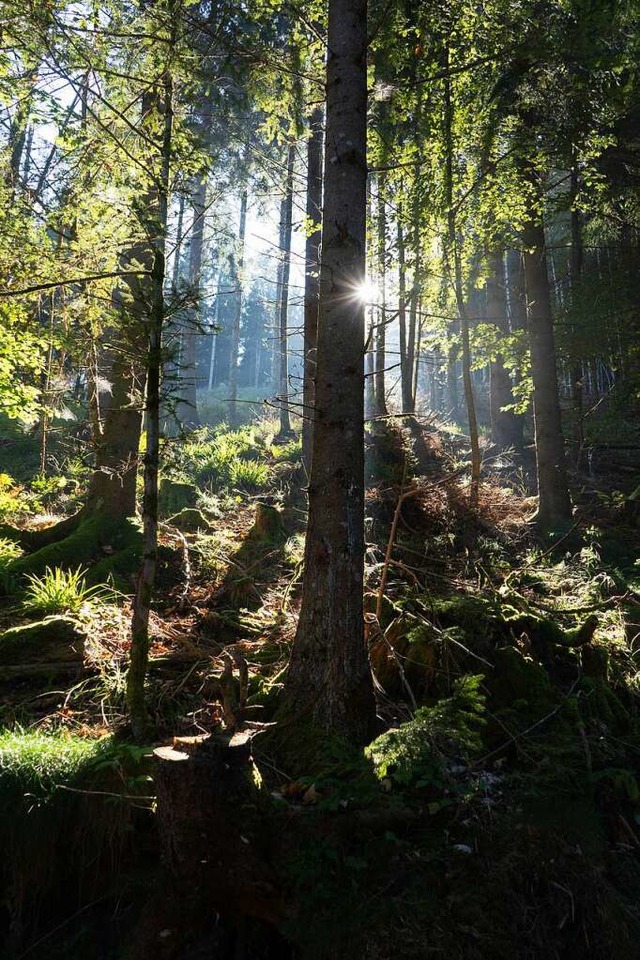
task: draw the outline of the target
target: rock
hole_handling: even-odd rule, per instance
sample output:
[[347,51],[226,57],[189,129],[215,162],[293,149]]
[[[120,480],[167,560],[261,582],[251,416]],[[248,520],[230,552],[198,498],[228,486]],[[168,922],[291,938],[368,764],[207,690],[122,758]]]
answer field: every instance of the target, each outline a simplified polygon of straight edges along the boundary
[[166,478],[162,478],[160,484],[158,498],[158,508],[161,516],[165,517],[179,512],[185,508],[191,508],[196,506],[197,490],[195,485],[190,483],[174,481]]
[[0,634],[0,665],[47,662],[70,663],[83,661],[85,636],[79,624],[70,616],[51,616],[40,621],[13,627]]
[[168,523],[174,526],[183,533],[197,533],[199,530],[210,531],[211,525],[201,511],[195,508],[187,507],[168,519]]

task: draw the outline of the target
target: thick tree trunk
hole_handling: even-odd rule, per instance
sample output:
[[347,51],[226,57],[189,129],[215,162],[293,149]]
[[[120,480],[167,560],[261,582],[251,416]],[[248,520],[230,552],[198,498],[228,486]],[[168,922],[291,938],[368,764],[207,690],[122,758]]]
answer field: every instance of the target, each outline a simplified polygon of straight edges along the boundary
[[[124,308],[121,291],[115,291],[114,303],[125,323],[125,308],[129,315],[118,347],[106,357],[106,369],[98,369],[99,381],[106,380],[110,384],[109,393],[98,391],[99,417],[99,434],[95,437],[96,461],[87,496],[87,510],[91,512],[102,511],[112,517],[123,519],[134,515],[136,506],[136,483],[145,381],[144,354],[146,344],[140,326],[140,319],[132,306]],[[134,299],[142,297],[142,290],[132,284],[131,294]],[[122,269],[128,269],[125,261]]]
[[[522,417],[504,408],[514,403],[510,377],[499,351],[490,364],[490,399],[491,437],[494,444],[501,450],[512,449],[520,452],[523,444],[522,425]],[[501,252],[496,251],[489,257],[489,276],[486,287],[486,300],[487,322],[498,330],[498,344],[509,331],[505,293],[503,256]]]
[[158,798],[158,832],[164,866],[171,878],[174,895],[188,912],[194,900],[204,909],[242,917],[255,916],[275,924],[286,918],[287,910],[275,884],[276,870],[269,862],[270,829],[264,830],[268,807],[256,784],[251,754],[251,741],[246,733],[195,739],[195,743],[177,740],[173,747],[156,748],[154,777]]
[[375,719],[372,681],[364,639],[363,594],[364,556],[364,443],[363,377],[364,305],[354,291],[365,278],[367,81],[366,77],[367,20],[365,0],[329,0],[325,174],[315,416],[302,604],[286,685],[286,699],[302,723],[306,719],[323,729],[364,743],[371,735]]
[[311,471],[313,420],[315,404],[315,388],[319,289],[322,189],[322,176],[323,112],[321,108],[316,108],[310,119],[310,132],[307,155],[307,184],[306,215],[308,223],[317,225],[307,236],[305,248],[304,338],[303,429],[303,459],[308,477]]
[[238,366],[240,343],[240,333],[243,299],[242,285],[243,281],[248,192],[245,187],[241,196],[240,212],[237,250],[237,263],[234,254],[230,255],[229,261],[231,269],[231,275],[235,284],[235,291],[234,312],[231,333],[231,345],[229,365],[229,380],[230,422],[233,427],[238,421],[237,397],[238,389]]
[[538,209],[538,195],[535,175],[530,173],[529,182],[534,200],[523,233],[524,252],[523,256],[526,290],[532,381],[539,506],[535,521],[545,530],[565,523],[571,517],[571,507],[567,484],[564,446],[558,390],[556,357],[543,221]]

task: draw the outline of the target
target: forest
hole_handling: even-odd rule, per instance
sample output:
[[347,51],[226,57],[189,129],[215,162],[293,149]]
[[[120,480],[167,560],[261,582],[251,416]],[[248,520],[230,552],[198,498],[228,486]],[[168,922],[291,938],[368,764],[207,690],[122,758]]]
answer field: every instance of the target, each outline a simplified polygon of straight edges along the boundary
[[17,960],[345,960],[638,960],[640,950],[640,1],[615,0],[0,0],[0,957]]

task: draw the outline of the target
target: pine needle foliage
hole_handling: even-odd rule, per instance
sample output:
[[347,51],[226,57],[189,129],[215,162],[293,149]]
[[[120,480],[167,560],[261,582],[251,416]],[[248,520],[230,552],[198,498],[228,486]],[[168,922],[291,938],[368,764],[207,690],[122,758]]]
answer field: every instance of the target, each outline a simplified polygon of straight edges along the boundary
[[481,749],[481,729],[484,724],[485,696],[480,687],[483,677],[470,675],[461,677],[454,683],[451,695],[430,707],[420,707],[410,721],[381,735],[366,750],[366,755],[373,762],[377,776],[381,779],[390,778],[402,785],[420,787],[433,785],[441,780],[444,764],[454,758],[464,761]]

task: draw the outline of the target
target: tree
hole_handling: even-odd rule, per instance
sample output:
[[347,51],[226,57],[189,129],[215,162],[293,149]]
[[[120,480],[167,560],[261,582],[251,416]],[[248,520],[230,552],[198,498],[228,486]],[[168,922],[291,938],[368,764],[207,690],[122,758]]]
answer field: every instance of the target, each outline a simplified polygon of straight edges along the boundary
[[356,294],[365,277],[366,170],[366,53],[367,35],[366,0],[329,0],[325,168],[315,408],[302,605],[286,683],[286,698],[299,717],[307,716],[319,728],[364,742],[371,735],[374,717],[373,689],[364,639],[363,594],[364,554],[364,384],[363,372],[364,306]]
[[171,58],[174,49],[179,15],[172,0],[168,0],[167,9],[165,65],[160,78],[147,104],[147,114],[143,118],[146,128],[159,128],[157,156],[150,156],[154,187],[146,213],[152,239],[152,261],[150,273],[150,300],[145,326],[146,352],[146,412],[147,442],[144,461],[142,516],[143,522],[143,554],[132,608],[130,661],[127,676],[127,702],[133,733],[137,739],[144,740],[148,733],[149,722],[144,692],[149,650],[149,615],[156,574],[158,530],[158,478],[159,472],[162,357],[162,340],[165,317],[166,242],[170,184],[170,174],[173,128],[173,77],[171,71]]
[[307,154],[307,179],[306,202],[307,234],[305,249],[304,333],[303,428],[303,458],[307,476],[311,472],[313,411],[315,403],[315,387],[319,293],[320,250],[321,234],[320,224],[321,216],[323,180],[322,176],[323,110],[317,106],[311,115]]

